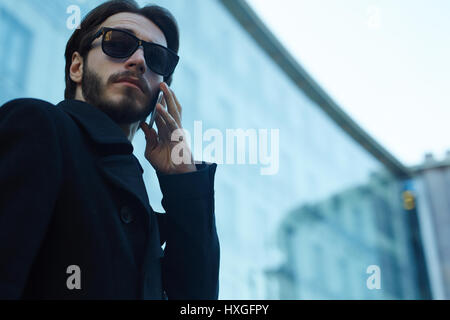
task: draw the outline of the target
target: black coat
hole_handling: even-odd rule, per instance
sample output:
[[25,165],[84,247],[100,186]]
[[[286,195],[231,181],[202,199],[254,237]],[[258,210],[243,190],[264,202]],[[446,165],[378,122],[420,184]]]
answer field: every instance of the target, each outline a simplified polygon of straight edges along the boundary
[[[172,175],[157,174],[163,197],[162,204],[166,214],[154,212],[151,208],[142,177],[143,170],[133,153],[133,147],[121,129],[111,119],[98,109],[82,101],[66,100],[56,106],[44,101],[32,99],[18,99],[5,104],[0,111],[0,299],[218,299],[219,246],[214,217],[214,179],[216,164],[204,163],[197,165],[198,172]],[[74,271],[67,268],[73,265],[80,267],[81,289],[69,289],[67,283]],[[160,248],[166,242],[165,249]]]

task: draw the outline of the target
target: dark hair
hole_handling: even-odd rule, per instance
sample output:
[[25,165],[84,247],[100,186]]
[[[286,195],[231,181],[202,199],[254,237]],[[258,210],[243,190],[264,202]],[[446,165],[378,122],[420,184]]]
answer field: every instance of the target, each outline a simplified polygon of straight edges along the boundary
[[[73,53],[77,51],[82,57],[86,56],[91,47],[91,40],[98,28],[107,18],[118,13],[125,12],[133,13],[141,15],[150,20],[161,29],[166,39],[168,47],[178,53],[179,45],[179,32],[177,22],[171,13],[165,8],[155,5],[148,5],[142,8],[133,0],[110,0],[100,5],[88,13],[81,23],[80,28],[75,30],[68,42],[66,47],[65,56],[66,63],[65,70],[65,78],[66,86],[64,95],[66,99],[74,99],[76,90],[76,84],[70,77],[70,67],[72,63],[72,59]],[[172,74],[163,79],[169,86],[172,81]]]

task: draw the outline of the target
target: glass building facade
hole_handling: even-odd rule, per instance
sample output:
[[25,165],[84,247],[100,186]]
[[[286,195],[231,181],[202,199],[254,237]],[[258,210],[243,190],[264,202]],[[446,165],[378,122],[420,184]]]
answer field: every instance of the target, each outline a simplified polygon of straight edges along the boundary
[[[196,121],[201,121],[203,130],[216,129],[224,135],[227,129],[277,129],[279,133],[279,152],[278,171],[271,175],[261,175],[262,161],[251,164],[247,153],[246,164],[218,164],[215,185],[215,212],[221,248],[220,299],[419,299],[428,298],[421,257],[414,235],[416,231],[410,217],[412,210],[405,210],[402,200],[404,181],[388,169],[386,165],[355,140],[289,78],[219,0],[162,0],[154,2],[170,9],[178,20],[181,33],[180,62],[172,86],[183,107],[183,125],[194,137]],[[69,5],[79,5],[82,16],[103,1],[0,0],[0,104],[17,97],[34,97],[57,103],[63,99],[64,85],[64,49],[72,31],[66,26]],[[144,177],[152,207],[157,211],[163,211],[158,182],[154,171],[144,157],[145,138],[140,132],[132,143],[144,169]],[[380,269],[381,289],[369,289],[370,265]],[[200,136],[201,140],[207,145],[207,138]],[[196,159],[204,154],[200,153],[194,152]],[[205,155],[204,161],[214,160]]]

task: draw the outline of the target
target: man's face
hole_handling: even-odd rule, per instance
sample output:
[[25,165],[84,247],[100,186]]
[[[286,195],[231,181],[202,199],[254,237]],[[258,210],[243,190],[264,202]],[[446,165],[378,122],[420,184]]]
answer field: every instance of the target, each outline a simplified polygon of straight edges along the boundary
[[[86,57],[83,67],[82,88],[82,93],[85,100],[103,111],[118,124],[130,124],[145,120],[149,116],[159,91],[159,84],[163,81],[163,77],[150,70],[146,64],[143,49],[139,48],[133,55],[124,59],[111,58],[102,51],[101,45],[102,37],[98,37],[92,44],[92,48]],[[135,34],[138,38],[149,42],[153,42],[168,47],[163,33],[153,22],[142,16],[131,13],[119,13],[108,18],[100,27],[124,28]],[[139,88],[126,80],[126,78],[132,78],[139,81]]]

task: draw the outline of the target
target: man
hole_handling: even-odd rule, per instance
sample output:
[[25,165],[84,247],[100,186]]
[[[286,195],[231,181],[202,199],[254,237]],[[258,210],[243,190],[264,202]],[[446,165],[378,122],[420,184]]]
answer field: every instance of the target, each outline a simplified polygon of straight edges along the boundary
[[[177,161],[174,148],[184,140],[171,141],[172,134],[181,129],[181,105],[169,86],[178,58],[178,27],[172,15],[160,6],[148,6],[140,9],[134,1],[107,1],[89,13],[69,41],[66,48],[66,99],[56,107],[47,102],[33,99],[14,100],[0,108],[0,181],[2,188],[0,195],[0,299],[218,299],[219,245],[214,218],[214,178],[216,164]],[[154,212],[150,205],[142,177],[143,170],[133,152],[132,140],[139,127],[144,131],[147,140],[145,156],[156,171],[163,196],[164,214]],[[160,90],[164,93],[164,102],[156,106],[156,131],[145,122],[153,109]],[[193,157],[186,145],[182,147],[183,159]]]

